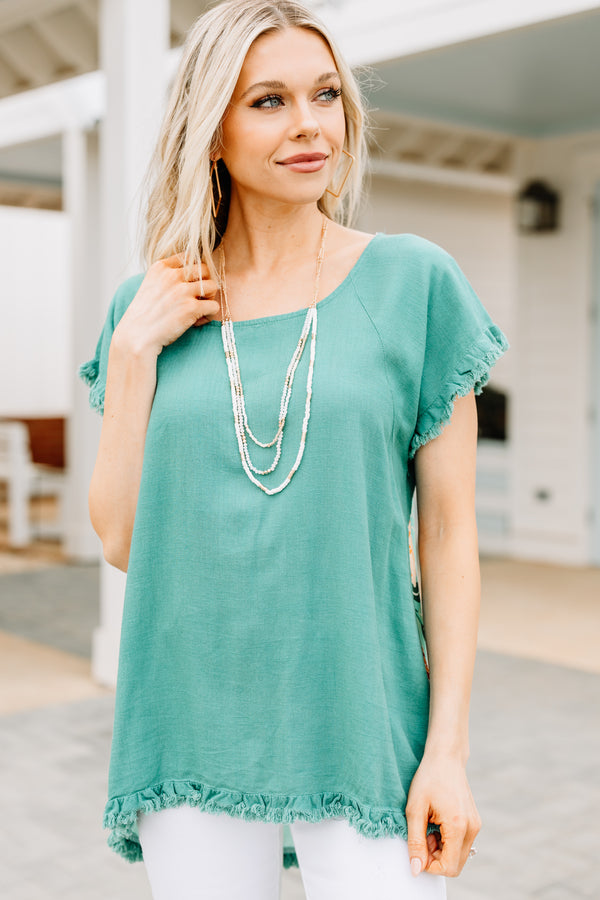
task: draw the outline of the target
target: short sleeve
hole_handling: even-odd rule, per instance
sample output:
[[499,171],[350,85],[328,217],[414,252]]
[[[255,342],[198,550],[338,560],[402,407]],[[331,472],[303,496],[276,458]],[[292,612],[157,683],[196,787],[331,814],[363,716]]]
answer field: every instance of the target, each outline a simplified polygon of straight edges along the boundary
[[492,366],[509,347],[508,341],[499,327],[495,325],[466,277],[453,257],[436,244],[430,274],[426,334],[416,426],[409,446],[409,459],[413,458],[418,449],[432,439],[438,436],[451,417],[455,399],[466,395],[472,390],[479,395],[488,380]]
[[109,350],[115,328],[130,302],[133,298],[144,276],[139,274],[130,277],[120,284],[111,299],[104,324],[98,339],[94,355],[91,359],[83,363],[78,367],[77,374],[89,387],[89,404],[91,408],[103,415]]

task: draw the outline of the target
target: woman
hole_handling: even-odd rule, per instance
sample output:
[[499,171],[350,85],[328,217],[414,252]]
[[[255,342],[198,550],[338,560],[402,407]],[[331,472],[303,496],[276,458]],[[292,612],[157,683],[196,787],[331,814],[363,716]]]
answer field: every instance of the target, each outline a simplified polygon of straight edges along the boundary
[[[479,593],[474,484],[477,423],[474,398],[507,345],[453,258],[439,246],[413,234],[367,234],[349,227],[360,195],[365,139],[360,95],[352,74],[321,22],[293,1],[238,0],[221,4],[198,19],[187,38],[157,146],[146,226],[146,271],[123,281],[114,296],[94,358],[79,371],[91,388],[90,403],[105,414],[89,497],[91,519],[109,562],[127,573],[105,827],[111,848],[133,862],[144,858],[155,900],[198,897],[276,900],[282,864],[298,865],[310,900],[445,897],[445,877],[460,874],[481,824],[466,777],[469,697],[475,656]],[[416,487],[423,607],[411,558],[409,520]]]

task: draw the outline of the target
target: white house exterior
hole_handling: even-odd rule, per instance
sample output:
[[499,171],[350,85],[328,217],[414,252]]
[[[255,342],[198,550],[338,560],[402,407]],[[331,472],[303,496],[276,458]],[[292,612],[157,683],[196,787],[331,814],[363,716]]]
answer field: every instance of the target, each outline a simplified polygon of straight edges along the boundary
[[[600,99],[600,4],[570,0],[412,0],[334,1],[313,4],[331,28],[352,64],[372,67],[367,79],[377,144],[372,150],[370,189],[359,226],[369,231],[416,232],[442,245],[456,258],[487,308],[509,337],[513,350],[494,367],[491,383],[509,394],[508,441],[480,445],[477,500],[482,552],[583,565],[600,564]],[[75,377],[76,365],[91,356],[109,301],[119,281],[142,268],[135,244],[141,178],[155,138],[168,81],[177,63],[182,36],[206,4],[184,0],[4,0],[0,5],[0,234],[2,238],[0,365],[0,415],[63,415],[67,418],[69,483],[66,542],[72,559],[101,558],[101,546],[89,523],[86,497],[100,430],[100,419],[88,410],[86,389]],[[115,684],[124,575],[102,561],[101,621],[94,638],[93,667],[99,682]],[[517,229],[517,194],[528,181],[542,178],[560,195],[559,228],[549,233],[525,234]]]

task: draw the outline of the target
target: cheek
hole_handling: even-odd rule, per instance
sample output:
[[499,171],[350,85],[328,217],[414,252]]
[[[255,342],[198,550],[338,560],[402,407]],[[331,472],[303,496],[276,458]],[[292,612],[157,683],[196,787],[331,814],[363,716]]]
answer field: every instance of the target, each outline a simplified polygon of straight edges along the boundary
[[345,115],[343,109],[341,109],[336,123],[337,127],[337,132],[340,144],[343,144],[347,132]]
[[239,152],[232,160],[234,177],[241,181],[268,184],[272,183],[273,173],[279,169],[275,161],[282,156],[283,152],[280,148],[281,143],[274,140],[265,140],[263,134],[263,140],[254,139],[250,149]]
[[331,111],[329,116],[322,121],[322,127],[323,133],[331,143],[338,148],[340,153],[343,146],[346,135],[346,122],[343,110],[338,113]]
[[264,157],[269,157],[275,153],[279,140],[279,134],[275,127],[264,121],[258,129],[255,123],[246,121],[242,119],[223,130],[223,139],[226,150],[225,156],[247,168],[264,161]]

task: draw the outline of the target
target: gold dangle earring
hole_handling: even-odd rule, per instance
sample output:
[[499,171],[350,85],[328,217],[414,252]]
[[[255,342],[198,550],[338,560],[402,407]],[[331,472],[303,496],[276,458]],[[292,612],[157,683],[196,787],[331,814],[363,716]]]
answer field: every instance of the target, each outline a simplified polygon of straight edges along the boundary
[[[216,220],[219,211],[222,199],[222,194],[218,172],[217,160],[213,160],[210,173],[211,189],[211,205],[213,216]],[[213,181],[213,174],[215,175],[218,197],[218,201],[215,208]]]
[[341,184],[337,193],[330,189],[326,187],[326,192],[330,193],[333,197],[338,198],[340,197],[353,165],[355,161],[355,157],[350,153],[343,148],[342,151],[350,161],[347,169]]

